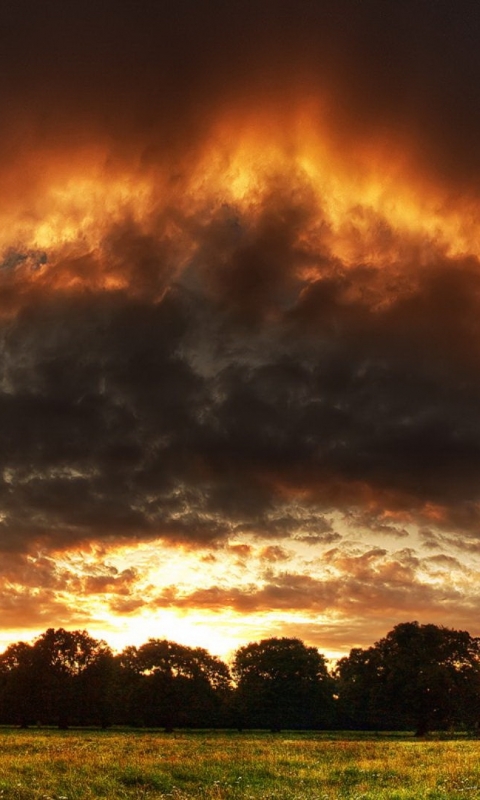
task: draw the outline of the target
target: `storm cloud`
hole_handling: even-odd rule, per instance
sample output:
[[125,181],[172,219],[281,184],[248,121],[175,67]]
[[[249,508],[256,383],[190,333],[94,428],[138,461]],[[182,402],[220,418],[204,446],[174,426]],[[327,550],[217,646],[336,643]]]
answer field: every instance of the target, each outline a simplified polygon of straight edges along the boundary
[[[25,306],[2,326],[1,466],[2,474],[3,547],[17,547],[37,536],[64,543],[89,537],[162,536],[205,542],[244,529],[296,533],[312,509],[358,508],[374,499],[380,517],[385,504],[421,519],[430,503],[442,508],[445,523],[470,529],[478,523],[473,509],[479,477],[479,382],[477,372],[479,297],[475,263],[445,260],[416,275],[416,285],[379,308],[375,302],[377,270],[360,268],[347,271],[330,264],[327,275],[289,292],[288,305],[269,294],[262,303],[262,266],[252,271],[242,294],[236,270],[247,252],[255,265],[273,260],[270,241],[254,231],[251,242],[229,244],[222,280],[212,292],[198,288],[206,265],[201,249],[186,278],[170,286],[160,300],[120,291],[50,294]],[[146,268],[142,247],[129,249],[129,270],[162,275],[161,254],[148,255]],[[303,517],[284,523],[277,507],[284,507],[285,492],[303,497]],[[285,244],[279,260],[294,261],[295,256]],[[257,305],[247,302],[253,292]]]
[[[38,571],[48,554],[162,541],[169,546],[215,553],[256,536],[275,570],[252,588],[206,583],[182,594],[166,588],[152,605],[232,608],[239,613],[289,608],[348,613],[348,593],[377,615],[387,601],[392,615],[410,611],[400,588],[411,585],[412,611],[434,608],[439,588],[422,583],[421,568],[407,558],[412,530],[439,568],[454,569],[454,553],[475,553],[479,529],[480,433],[480,271],[479,206],[480,12],[472,3],[323,0],[247,2],[78,2],[7,0],[0,9],[0,105],[2,112],[0,143],[0,547],[12,580],[22,559],[41,558],[36,569],[47,607],[67,607]],[[127,589],[137,574],[106,564],[67,589],[88,595],[122,585],[110,606],[129,613],[142,605]],[[288,541],[307,547],[337,547],[344,583],[288,569]],[[406,542],[401,557],[373,546],[348,562],[346,540],[354,528],[376,541]],[[363,574],[358,565],[367,552],[374,556]],[[454,589],[447,597],[449,615],[458,599]]]

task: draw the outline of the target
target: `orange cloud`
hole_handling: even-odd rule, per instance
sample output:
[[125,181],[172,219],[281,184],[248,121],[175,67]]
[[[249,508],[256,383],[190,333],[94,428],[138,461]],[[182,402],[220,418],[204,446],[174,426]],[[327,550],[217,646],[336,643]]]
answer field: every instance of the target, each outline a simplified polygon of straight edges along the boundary
[[151,624],[168,612],[172,629],[195,613],[258,631],[310,631],[310,640],[320,641],[319,616],[331,644],[346,644],[334,621],[364,644],[361,618],[372,632],[409,616],[475,622],[480,441],[478,360],[480,355],[479,118],[480,64],[470,11],[419,6],[412,26],[410,9],[399,4],[355,4],[342,0],[306,4],[301,14],[293,4],[228,2],[163,4],[145,0],[141,14],[107,0],[94,12],[75,0],[57,14],[43,4],[24,13],[21,3],[0,8],[0,25],[7,35],[0,55],[2,124],[0,139],[0,497],[1,550],[0,605],[6,626]]

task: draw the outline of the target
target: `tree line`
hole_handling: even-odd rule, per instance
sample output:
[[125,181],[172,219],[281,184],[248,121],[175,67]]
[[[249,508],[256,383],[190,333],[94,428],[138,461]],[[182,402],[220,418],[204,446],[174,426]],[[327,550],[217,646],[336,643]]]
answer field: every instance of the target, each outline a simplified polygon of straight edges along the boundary
[[480,640],[465,632],[431,624],[401,623],[370,648],[356,648],[329,670],[326,657],[297,638],[270,638],[238,648],[230,665],[203,649],[152,638],[139,647],[129,646],[116,655],[104,641],[93,638],[87,632],[50,628],[31,644],[20,642],[10,645],[0,657],[0,724],[15,725],[99,726],[124,725],[139,727],[185,728],[290,729],[328,729],[413,730],[420,736],[432,730],[477,729],[480,721]]

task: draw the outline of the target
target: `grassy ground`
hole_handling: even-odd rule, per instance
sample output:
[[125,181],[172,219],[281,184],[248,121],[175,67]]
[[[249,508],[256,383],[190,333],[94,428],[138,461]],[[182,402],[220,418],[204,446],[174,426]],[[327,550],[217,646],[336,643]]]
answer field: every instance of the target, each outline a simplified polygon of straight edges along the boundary
[[265,734],[181,733],[170,735],[159,733],[16,731],[0,731],[0,800],[64,800],[140,798],[159,798],[213,800],[268,800],[331,800],[339,798],[354,800],[461,800],[480,797],[480,742],[464,739],[418,741],[408,737],[330,736],[322,734]]

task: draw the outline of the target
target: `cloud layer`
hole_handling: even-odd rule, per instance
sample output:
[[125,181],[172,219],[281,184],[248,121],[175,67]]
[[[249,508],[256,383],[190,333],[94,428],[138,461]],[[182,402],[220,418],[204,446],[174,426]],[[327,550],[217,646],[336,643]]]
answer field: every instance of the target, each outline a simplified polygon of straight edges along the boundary
[[[5,557],[5,599],[18,579],[18,564],[72,551],[156,543],[213,553],[257,536],[273,573],[226,586],[216,577],[180,590],[167,583],[158,596],[134,585],[138,572],[103,572],[50,591],[51,569],[35,576],[45,610],[69,595],[95,596],[112,586],[111,612],[139,608],[142,590],[155,607],[229,609],[239,614],[291,611],[340,614],[353,620],[355,602],[373,619],[387,606],[391,617],[410,615],[402,591],[407,586],[413,613],[433,613],[443,590],[446,610],[474,605],[471,573],[459,589],[445,589],[455,556],[476,552],[479,525],[480,433],[480,353],[479,118],[480,57],[474,34],[480,11],[443,2],[356,2],[174,3],[34,3],[19,0],[2,4],[0,24],[7,37],[1,54],[0,217],[0,547]],[[315,570],[289,564],[288,542],[319,547],[323,563]],[[354,558],[347,544],[347,529],[364,543]],[[440,558],[443,578],[432,579],[430,559]],[[31,601],[16,617],[37,619]]]
[[[476,488],[479,479],[478,356],[479,276],[475,257],[450,258],[438,253],[432,263],[404,275],[404,284],[388,286],[382,265],[347,265],[323,252],[314,263],[315,277],[301,278],[302,236],[310,208],[284,203],[280,212],[267,205],[252,223],[222,211],[199,230],[188,267],[172,281],[162,244],[129,223],[108,232],[101,255],[87,255],[80,261],[43,265],[44,286],[23,284],[24,260],[13,267],[12,291],[22,305],[2,325],[2,522],[5,548],[20,548],[36,537],[66,544],[95,537],[164,536],[203,544],[242,530],[285,532],[300,530],[312,512],[368,508],[372,517],[393,511],[424,524],[434,516],[436,524],[472,531],[478,523]],[[108,290],[89,285],[89,276],[101,271],[102,258],[125,278],[125,288]],[[78,269],[84,285],[55,289],[55,275]],[[286,510],[286,498],[303,505],[296,517]]]

